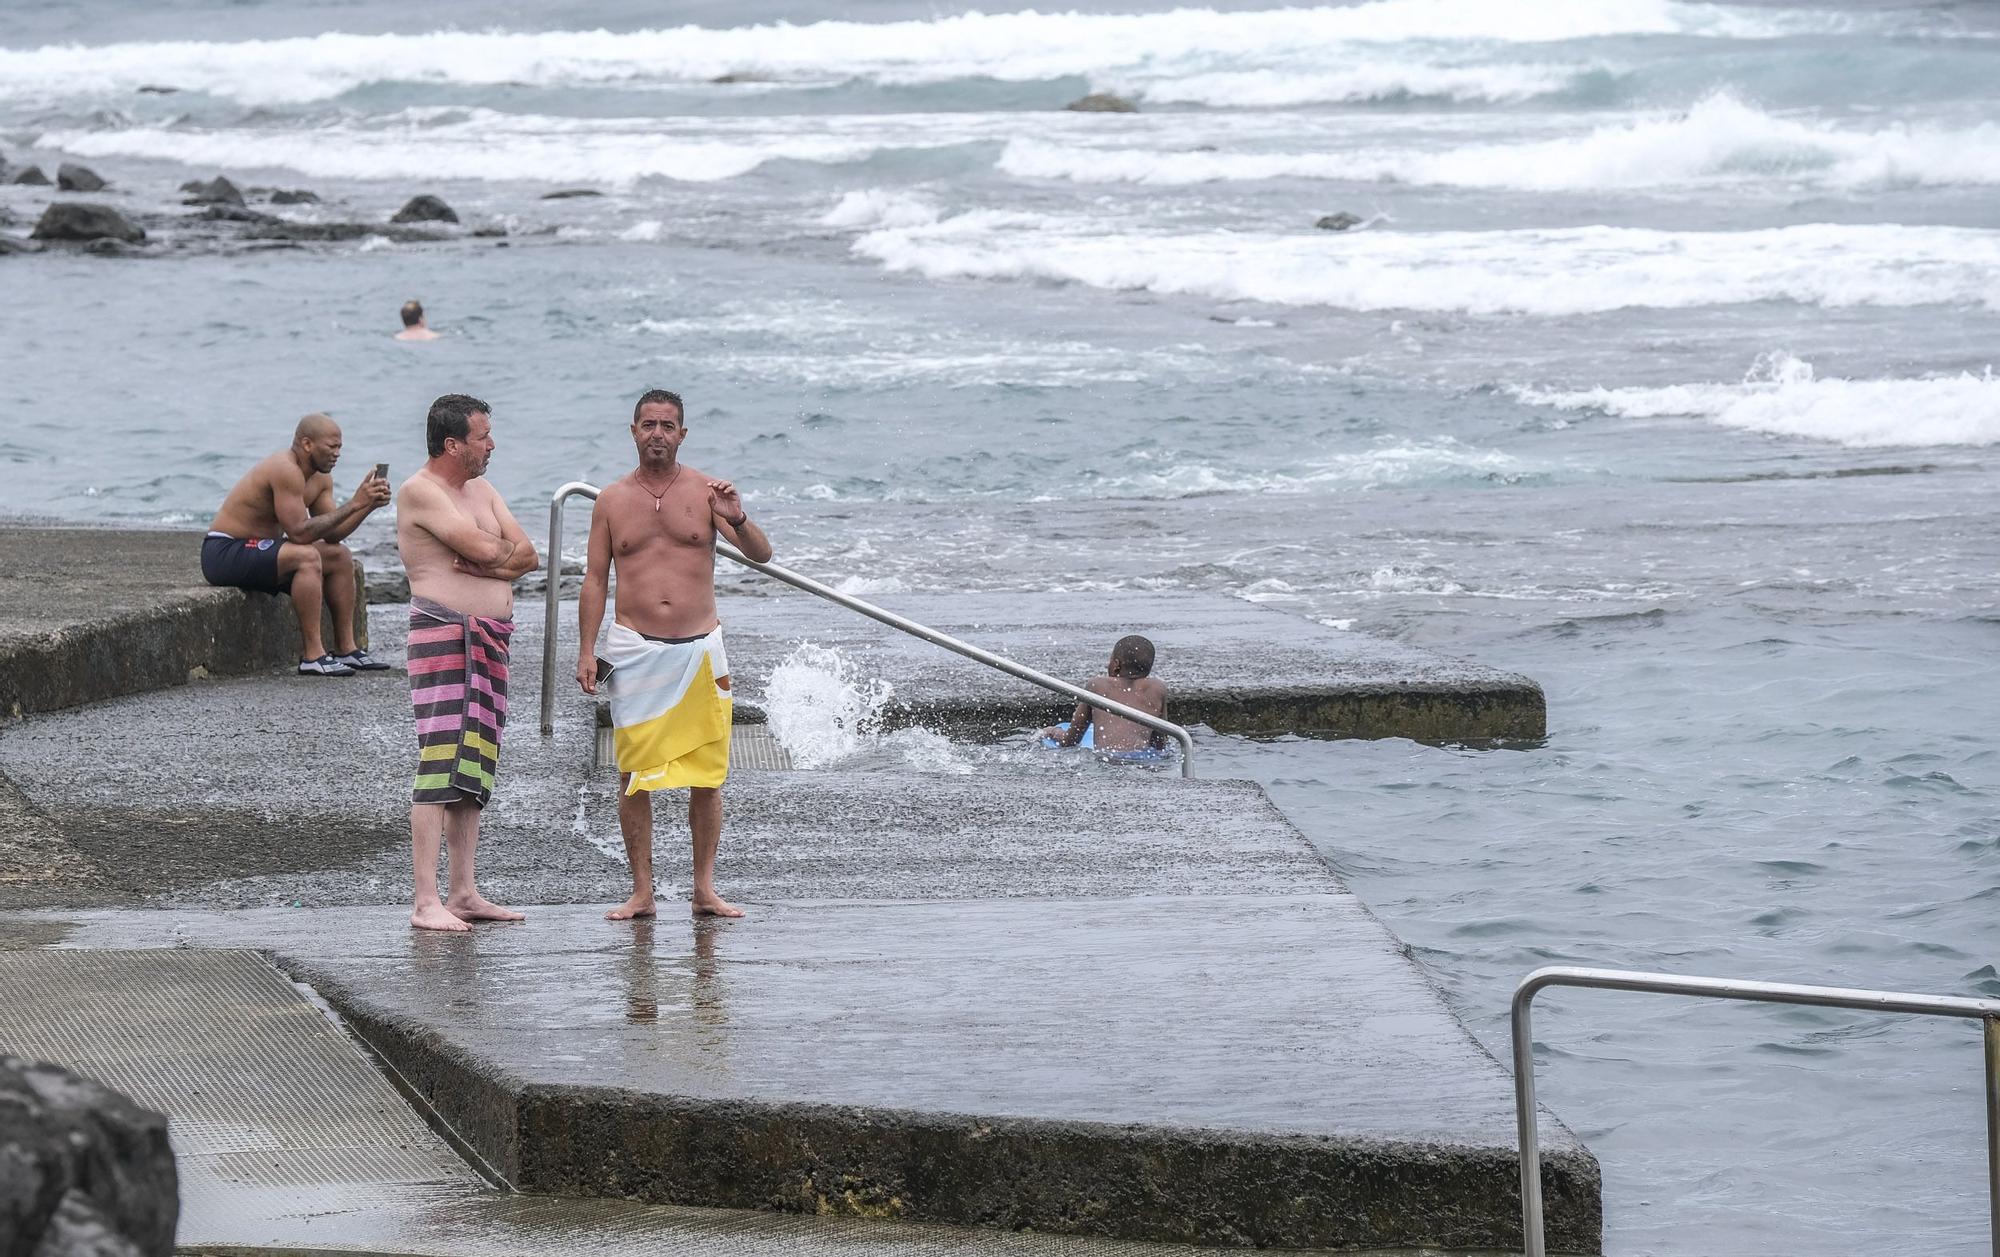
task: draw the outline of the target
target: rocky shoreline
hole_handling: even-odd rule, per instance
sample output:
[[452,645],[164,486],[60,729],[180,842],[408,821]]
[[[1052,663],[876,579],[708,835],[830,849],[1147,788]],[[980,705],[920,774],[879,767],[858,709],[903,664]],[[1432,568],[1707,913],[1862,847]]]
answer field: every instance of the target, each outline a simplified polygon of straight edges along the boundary
[[[108,203],[123,192],[85,166],[64,162],[52,182],[38,164],[16,168],[0,155],[0,184],[51,188],[51,196],[25,235],[14,212],[0,205],[0,257],[57,249],[111,257],[163,257],[185,252],[256,251],[378,239],[399,243],[493,241],[505,248],[509,228],[497,222],[466,224],[452,207],[432,193],[415,193],[387,221],[326,217],[316,208],[327,203],[311,189],[237,185],[224,174],[178,185],[185,212],[148,211]],[[274,211],[285,207],[306,207],[301,217]],[[567,195],[595,195],[585,189]],[[554,234],[550,225],[536,234]]]

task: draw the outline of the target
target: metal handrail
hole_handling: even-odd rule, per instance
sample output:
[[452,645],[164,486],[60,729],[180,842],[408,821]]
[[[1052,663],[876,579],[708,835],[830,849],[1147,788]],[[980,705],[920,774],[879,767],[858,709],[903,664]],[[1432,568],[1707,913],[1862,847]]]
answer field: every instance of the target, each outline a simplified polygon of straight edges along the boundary
[[[777,564],[753,561],[735,547],[717,539],[716,552],[740,564],[1002,672],[1123,717],[1174,739],[1180,745],[1183,777],[1194,777],[1192,736],[1184,727],[1103,697],[829,587]],[[549,578],[545,599],[546,621],[544,633],[540,732],[545,736],[552,734],[559,595],[560,549],[565,502],[573,496],[599,497],[598,487],[574,480],[563,485],[553,494],[550,507]]]
[[1575,967],[1546,967],[1530,973],[1519,983],[1512,1002],[1512,1044],[1519,1139],[1524,1257],[1546,1257],[1541,1191],[1530,1005],[1538,992],[1552,985],[1841,1008],[1878,1012],[1977,1019],[1983,1022],[1991,1242],[1995,1257],[2000,1257],[2000,1000],[1995,1000]]

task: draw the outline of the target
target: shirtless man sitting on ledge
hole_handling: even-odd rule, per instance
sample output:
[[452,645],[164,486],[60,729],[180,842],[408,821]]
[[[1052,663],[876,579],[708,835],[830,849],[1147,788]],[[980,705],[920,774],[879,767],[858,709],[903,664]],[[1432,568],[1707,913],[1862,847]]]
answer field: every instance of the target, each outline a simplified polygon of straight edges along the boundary
[[[296,610],[303,648],[297,670],[301,675],[338,676],[389,669],[357,646],[354,625],[356,593],[351,552],[341,543],[369,514],[392,500],[388,481],[371,473],[347,502],[336,507],[330,474],[342,455],[342,431],[328,415],[315,413],[300,419],[291,446],[262,459],[232,488],[210,525],[201,550],[202,572],[210,584],[270,593],[288,593]],[[331,611],[336,650],[328,653],[322,637],[322,606]]]

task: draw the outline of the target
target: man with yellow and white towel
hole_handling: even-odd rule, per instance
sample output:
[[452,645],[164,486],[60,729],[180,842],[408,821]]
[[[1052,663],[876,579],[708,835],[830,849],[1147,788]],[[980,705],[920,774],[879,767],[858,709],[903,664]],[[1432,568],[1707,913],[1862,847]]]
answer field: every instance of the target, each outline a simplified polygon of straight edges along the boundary
[[[651,791],[688,787],[693,860],[692,913],[739,918],[744,912],[721,897],[713,876],[723,822],[721,788],[727,776],[732,715],[731,684],[714,593],[714,552],[717,538],[730,541],[756,562],[768,561],[774,552],[766,535],[748,517],[735,486],[680,463],[678,453],[687,432],[682,398],[667,390],[650,390],[636,404],[631,429],[639,460],[637,469],[602,489],[594,508],[579,613],[581,643],[576,676],[585,694],[609,693],[620,779],[619,823],[634,882],[632,897],[606,914],[613,921],[654,915]],[[618,583],[615,617],[602,654],[609,667],[602,678],[596,650],[614,565]]]

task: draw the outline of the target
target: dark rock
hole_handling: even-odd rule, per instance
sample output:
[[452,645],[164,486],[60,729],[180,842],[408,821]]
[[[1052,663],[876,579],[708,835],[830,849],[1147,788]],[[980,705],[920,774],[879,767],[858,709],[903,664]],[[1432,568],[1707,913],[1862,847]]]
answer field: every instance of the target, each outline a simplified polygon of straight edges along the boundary
[[21,237],[7,234],[0,234],[0,256],[6,256],[16,254],[39,252],[41,248],[28,240]]
[[1320,217],[1314,224],[1317,229],[1335,231],[1344,231],[1362,224],[1365,220],[1358,216],[1345,212],[1341,212]]
[[439,233],[416,228],[352,222],[298,223],[265,215],[244,233],[245,239],[298,241],[305,242],[344,242],[378,236],[400,243],[431,242],[446,238]]
[[138,86],[137,91],[141,94],[168,95],[176,94],[181,91],[178,87],[152,84]]
[[0,178],[4,178],[10,169],[10,165],[4,156],[0,156]]
[[73,163],[61,163],[57,173],[57,185],[60,190],[76,192],[93,192],[102,190],[107,186],[105,181],[89,168]]
[[51,182],[38,165],[31,165],[24,168],[14,175],[11,180],[12,184],[21,185],[48,186]]
[[0,1168],[0,1237],[9,1241],[5,1252],[52,1257],[123,1254],[165,1257],[172,1253],[179,1212],[177,1173],[167,1134],[167,1119],[94,1082],[52,1065],[31,1065],[14,1057],[0,1057]]
[[494,225],[488,225],[476,229],[469,233],[472,238],[502,238],[508,235],[508,231],[504,226]]
[[459,219],[455,211],[438,197],[427,194],[422,194],[410,199],[391,219],[391,223],[430,222],[441,222],[458,223]]
[[1083,112],[1111,112],[1124,113],[1139,112],[1136,104],[1124,98],[1108,93],[1091,93],[1064,106],[1065,110]]
[[410,589],[407,574],[399,569],[371,575],[367,582],[366,595],[368,603],[407,603],[410,598]]
[[767,83],[776,81],[772,76],[754,72],[730,72],[712,77],[708,82],[720,85],[750,83]]
[[123,241],[111,238],[97,238],[80,245],[80,251],[97,256],[116,257],[135,256],[143,251]]
[[215,179],[206,182],[192,181],[181,184],[180,191],[190,194],[185,204],[217,204],[241,206],[245,203],[242,193],[226,176],[218,175]]
[[293,190],[278,189],[271,192],[269,201],[273,204],[319,204],[321,199],[313,192],[301,189]]
[[199,214],[188,217],[204,221],[225,221],[255,224],[274,224],[286,221],[276,216],[250,209],[240,203],[232,204],[210,204]]
[[91,203],[58,202],[48,206],[32,232],[33,239],[66,242],[84,242],[101,239],[113,239],[135,244],[144,242],[147,234],[113,207]]
[[539,199],[548,200],[556,200],[582,198],[599,197],[604,196],[602,192],[591,189],[564,189],[545,194]]

